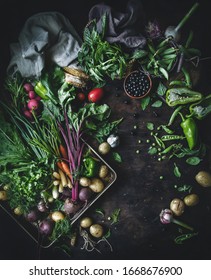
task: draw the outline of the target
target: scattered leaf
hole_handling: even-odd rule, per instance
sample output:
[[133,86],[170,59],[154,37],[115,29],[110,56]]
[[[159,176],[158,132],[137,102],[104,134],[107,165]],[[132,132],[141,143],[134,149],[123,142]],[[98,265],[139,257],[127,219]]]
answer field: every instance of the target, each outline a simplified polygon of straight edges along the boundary
[[152,122],[148,122],[147,125],[147,129],[152,131],[153,129],[154,131],[154,124]]
[[120,163],[122,162],[122,158],[120,154],[116,152],[113,152],[112,155],[114,160]]
[[198,165],[201,161],[201,159],[200,158],[195,156],[196,157],[191,157],[187,159],[186,158],[186,163],[188,163],[190,165]]
[[162,106],[163,102],[160,100],[155,101],[154,103],[152,103],[151,107],[153,107],[158,108]]
[[176,164],[175,162],[174,164],[174,175],[179,178],[181,177],[181,173],[177,165]]

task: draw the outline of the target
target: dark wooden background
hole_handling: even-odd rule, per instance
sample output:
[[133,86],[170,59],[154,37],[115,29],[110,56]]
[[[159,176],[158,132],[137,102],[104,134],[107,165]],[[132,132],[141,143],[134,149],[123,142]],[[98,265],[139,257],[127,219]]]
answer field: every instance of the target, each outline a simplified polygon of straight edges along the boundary
[[[211,255],[211,244],[210,240],[211,228],[211,189],[203,189],[195,182],[194,177],[199,170],[209,168],[206,160],[196,167],[191,167],[183,163],[179,163],[184,177],[179,180],[173,174],[173,161],[167,160],[160,163],[155,157],[148,155],[147,151],[149,144],[145,142],[149,137],[149,132],[146,128],[146,123],[151,121],[156,124],[167,122],[170,111],[165,105],[157,109],[148,108],[145,112],[140,109],[140,102],[128,99],[124,93],[122,86],[122,80],[107,84],[105,102],[111,105],[115,118],[124,117],[119,133],[121,142],[116,151],[122,155],[123,163],[118,165],[108,157],[105,158],[116,171],[118,177],[116,182],[111,187],[89,210],[87,214],[93,215],[96,208],[103,208],[106,214],[104,222],[99,215],[94,217],[101,222],[108,223],[106,219],[114,209],[120,208],[121,212],[119,222],[111,227],[111,236],[109,240],[113,247],[113,252],[109,251],[107,247],[102,248],[102,254],[95,252],[86,252],[80,249],[81,241],[79,240],[78,246],[72,250],[72,255],[68,256],[56,248],[42,249],[39,255],[37,245],[11,219],[0,210],[0,259],[126,259],[209,259]],[[1,17],[0,28],[1,32],[0,57],[1,83],[4,78],[5,70],[9,60],[9,43],[17,41],[18,34],[27,18],[35,13],[45,11],[59,11],[68,17],[80,35],[88,20],[88,12],[92,6],[101,1],[88,1],[84,0],[70,1],[61,0],[57,2],[41,1],[13,1],[9,0],[0,2],[2,16],[6,14],[6,20]],[[159,214],[162,208],[168,208],[172,198],[185,196],[172,187],[176,184],[193,184],[193,190],[200,196],[200,203],[192,209],[188,208],[180,219],[194,226],[197,236],[187,241],[182,245],[174,244],[174,238],[180,234],[177,226],[173,224],[164,226],[159,222]],[[190,0],[186,1],[166,0],[142,0],[143,8],[147,20],[157,19],[163,28],[169,25],[176,25],[183,15],[196,2]],[[194,46],[201,50],[204,58],[210,56],[211,46],[210,38],[211,20],[209,13],[208,1],[199,1],[200,7],[186,25],[183,31],[192,29],[194,33]],[[206,60],[200,63],[199,79],[196,88],[207,93],[211,93],[211,60]],[[200,133],[202,141],[209,145],[211,144],[210,122],[211,118],[209,117],[204,121],[200,122]],[[124,9],[127,1],[104,1],[117,9]],[[131,135],[134,125],[138,126],[135,135]],[[136,154],[136,149],[140,149],[140,154]],[[133,116],[136,113],[138,116],[135,120]],[[164,180],[158,179],[162,175]],[[137,143],[140,138],[142,143]]]

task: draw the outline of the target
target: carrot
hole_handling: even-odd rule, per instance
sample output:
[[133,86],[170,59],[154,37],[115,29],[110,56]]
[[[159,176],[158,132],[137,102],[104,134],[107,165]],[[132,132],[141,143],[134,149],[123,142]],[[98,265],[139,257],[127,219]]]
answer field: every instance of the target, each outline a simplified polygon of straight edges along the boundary
[[72,180],[72,176],[68,165],[67,163],[63,161],[59,161],[58,163],[57,161],[57,165],[59,168],[60,169],[71,179],[69,180]]
[[59,150],[61,154],[62,157],[67,160],[68,158],[68,154],[66,149],[64,145],[60,144],[59,146]]

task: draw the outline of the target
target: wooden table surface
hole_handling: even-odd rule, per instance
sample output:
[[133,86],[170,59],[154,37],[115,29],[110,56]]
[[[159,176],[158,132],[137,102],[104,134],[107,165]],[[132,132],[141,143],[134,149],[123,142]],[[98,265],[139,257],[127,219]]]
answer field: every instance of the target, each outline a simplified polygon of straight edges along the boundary
[[[211,201],[211,188],[204,189],[198,185],[194,178],[198,171],[209,168],[209,162],[207,158],[197,166],[189,166],[183,160],[173,159],[167,159],[159,162],[156,156],[150,156],[147,151],[151,143],[147,143],[147,139],[152,140],[150,133],[146,126],[147,122],[153,122],[156,126],[168,122],[172,110],[164,104],[161,108],[148,107],[144,112],[140,107],[140,101],[129,99],[124,93],[122,80],[119,81],[109,82],[106,86],[106,95],[104,101],[111,106],[113,117],[117,119],[123,117],[123,121],[119,127],[120,145],[114,150],[121,154],[123,162],[121,164],[114,162],[108,155],[105,159],[117,173],[117,180],[91,208],[86,213],[105,225],[109,225],[108,216],[117,208],[121,209],[118,223],[110,226],[111,236],[108,240],[113,248],[112,253],[105,244],[101,245],[101,254],[95,251],[87,252],[81,249],[82,243],[81,239],[76,243],[76,247],[72,249],[72,255],[68,256],[55,247],[39,251],[35,242],[28,237],[0,208],[0,243],[1,247],[0,254],[0,259],[89,259],[209,259],[211,255],[211,245],[210,241],[211,227],[210,211]],[[5,34],[7,42],[3,47],[4,53],[8,55],[8,42],[15,39],[15,35],[27,17],[36,12],[43,10],[59,10],[69,17],[80,33],[87,22],[87,14],[92,5],[100,1],[78,1],[66,9],[65,2],[60,6],[49,6],[29,5],[24,1],[20,1],[20,13],[12,9],[13,16]],[[184,198],[184,194],[175,189],[173,185],[183,185],[186,184],[192,185],[194,192],[200,196],[200,202],[197,206],[186,209],[180,219],[193,226],[198,235],[181,245],[175,244],[174,238],[182,233],[178,231],[178,226],[173,224],[167,225],[161,224],[159,217],[160,211],[164,208],[169,208],[170,201],[176,197]],[[177,1],[150,1],[142,1],[146,11],[146,15],[150,18],[156,18],[161,21],[164,26],[174,24],[183,16],[185,12],[195,1],[188,1],[178,6]],[[208,57],[211,48],[211,44],[205,34],[209,31],[211,20],[207,16],[207,10],[206,1],[202,1],[199,12],[187,23],[187,28],[191,27],[194,31],[195,44],[203,51],[203,57]],[[211,75],[211,60],[204,60],[200,65],[200,71],[197,71],[197,88],[207,93],[211,91],[210,79]],[[209,146],[211,145],[211,134],[210,127],[211,115],[205,120],[200,122],[199,129],[202,141]],[[182,177],[179,179],[173,175],[174,161],[178,164],[182,172]],[[105,218],[93,213],[98,207],[105,211]],[[134,129],[134,125],[138,126],[134,135],[130,134]],[[5,56],[3,66],[5,67],[8,61]],[[21,11],[25,4],[25,12]],[[139,155],[135,152],[140,149]],[[78,10],[83,4],[83,9]],[[79,15],[81,20],[77,20]],[[138,144],[138,140],[143,141]],[[159,176],[163,176],[162,181]]]

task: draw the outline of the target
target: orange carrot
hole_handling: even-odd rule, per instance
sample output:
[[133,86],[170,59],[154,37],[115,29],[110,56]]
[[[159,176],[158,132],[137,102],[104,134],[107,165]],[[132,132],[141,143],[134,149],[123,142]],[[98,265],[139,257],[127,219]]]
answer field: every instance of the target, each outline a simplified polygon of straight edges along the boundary
[[66,151],[65,145],[64,147],[61,143],[59,146],[59,150],[61,154],[62,157],[67,160],[68,158],[67,149]]
[[71,180],[72,180],[72,176],[68,165],[67,163],[63,161],[59,161],[58,163],[57,161],[57,165],[70,179]]

